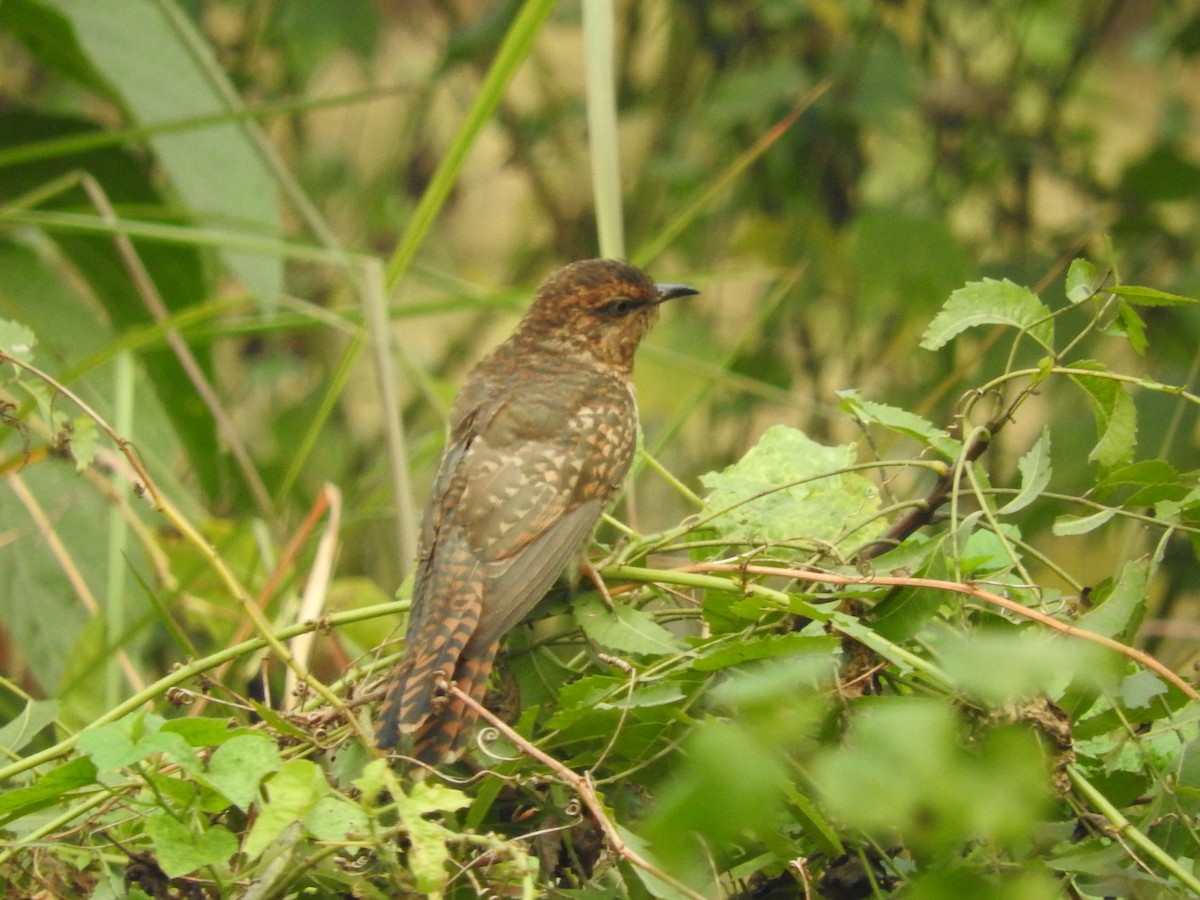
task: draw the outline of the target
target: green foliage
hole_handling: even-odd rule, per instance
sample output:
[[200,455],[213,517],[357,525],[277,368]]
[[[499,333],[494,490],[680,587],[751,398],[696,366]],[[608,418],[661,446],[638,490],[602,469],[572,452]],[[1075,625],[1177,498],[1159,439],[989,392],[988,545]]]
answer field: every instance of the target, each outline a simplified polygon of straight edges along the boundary
[[[1200,528],[1199,400],[1195,387],[1200,252],[1193,94],[1180,79],[1200,49],[1200,15],[1177,3],[1129,19],[1103,4],[626,3],[611,60],[621,129],[583,128],[575,12],[546,0],[496,4],[474,20],[453,4],[295,3],[2,0],[0,13],[0,603],[0,883],[20,896],[273,897],[1156,897],[1200,894],[1200,699],[1190,681]],[[631,257],[704,293],[666,312],[637,369],[648,459],[615,515],[621,538],[593,555],[612,597],[576,585],[511,634],[488,706],[506,714],[479,730],[465,762],[423,777],[370,747],[375,697],[398,647],[388,639],[408,606],[402,531],[416,526],[406,493],[423,496],[443,439],[442,414],[463,372],[551,264],[596,253],[583,169],[598,152],[622,160]],[[360,355],[369,346],[384,377],[395,353],[397,436],[383,440],[385,398]]]

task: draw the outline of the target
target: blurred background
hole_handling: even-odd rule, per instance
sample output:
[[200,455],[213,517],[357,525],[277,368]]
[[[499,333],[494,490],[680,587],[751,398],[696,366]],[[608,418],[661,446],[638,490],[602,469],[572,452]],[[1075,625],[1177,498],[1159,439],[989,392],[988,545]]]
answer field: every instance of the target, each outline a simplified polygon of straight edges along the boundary
[[[1061,307],[1065,266],[1078,254],[1117,269],[1123,282],[1200,295],[1200,13],[1192,2],[858,0],[617,3],[616,75],[627,250],[657,279],[690,282],[703,294],[670,307],[640,356],[637,379],[646,446],[684,485],[739,458],[769,424],[788,423],[827,443],[863,439],[834,392],[850,389],[949,426],[961,395],[1004,369],[1009,344],[974,336],[939,354],[918,349],[920,334],[953,289],[982,276],[1011,278]],[[181,0],[166,12],[174,50],[136,16],[120,27],[78,4],[10,0],[0,5],[0,317],[27,324],[39,341],[35,359],[107,415],[117,415],[117,357],[130,350],[135,365],[126,429],[154,475],[279,618],[286,620],[315,542],[307,532],[280,580],[268,579],[326,482],[343,492],[344,514],[332,605],[387,600],[402,576],[379,388],[363,339],[363,283],[340,250],[388,259],[462,126],[521,4],[410,0]],[[476,140],[413,264],[388,298],[411,494],[420,509],[443,441],[446,410],[468,367],[511,328],[539,279],[561,263],[598,254],[590,176],[580,6],[558,3]],[[115,509],[106,476],[82,477],[59,455],[62,402],[48,398],[41,424],[0,432],[0,469],[24,485],[0,495],[0,667],[37,694],[85,686],[104,633],[85,594],[103,592],[114,562],[97,529]],[[227,641],[239,617],[205,569],[139,506],[130,517],[153,531],[119,550],[145,582],[125,581],[132,606],[105,645],[172,657],[153,632],[163,605],[191,631]],[[1054,490],[1069,495],[1090,485],[1094,424],[1078,393],[1038,396],[986,457],[996,484],[1014,477],[1017,460],[1048,422],[1056,424]],[[84,227],[104,215],[76,174],[91,172],[121,217],[144,224],[132,239],[243,448],[240,460],[196,392],[104,230]],[[1123,341],[1097,341],[1087,352],[1123,371],[1194,386],[1200,342],[1195,308],[1148,309],[1150,351],[1140,357]],[[189,187],[184,176],[214,159],[201,141],[203,110],[180,99],[193,71],[216,73],[232,91],[218,120],[232,130],[262,128],[249,142],[266,178],[259,193],[223,162]],[[1139,458],[1170,458],[1180,472],[1200,466],[1195,408],[1140,391]],[[1175,661],[1192,653],[1196,555],[1184,541],[1173,543],[1147,637],[1180,636]],[[645,533],[673,525],[694,509],[669,482],[644,467],[618,516]],[[1086,584],[1109,573],[1140,539],[1114,529],[1059,543],[1055,559]],[[326,664],[334,668],[388,634],[390,623],[370,623]],[[1033,507],[1023,528],[1036,541],[1056,511]],[[920,477],[891,484],[901,497],[928,487]],[[43,549],[47,529],[67,548],[57,558]],[[905,447],[865,446],[864,454],[904,455]],[[26,411],[35,400],[14,388],[5,395]]]

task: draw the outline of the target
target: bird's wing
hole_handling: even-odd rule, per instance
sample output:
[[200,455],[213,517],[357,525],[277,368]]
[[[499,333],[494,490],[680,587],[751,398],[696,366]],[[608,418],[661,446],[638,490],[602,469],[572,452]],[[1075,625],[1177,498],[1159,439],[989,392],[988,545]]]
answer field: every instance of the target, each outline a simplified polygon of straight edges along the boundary
[[465,479],[456,516],[484,570],[484,609],[474,643],[488,644],[514,626],[541,598],[591,533],[605,504],[627,471],[636,439],[636,416],[631,395],[623,384],[582,378],[580,386],[565,378],[554,395],[536,404],[508,404],[492,415],[465,453],[460,467]]

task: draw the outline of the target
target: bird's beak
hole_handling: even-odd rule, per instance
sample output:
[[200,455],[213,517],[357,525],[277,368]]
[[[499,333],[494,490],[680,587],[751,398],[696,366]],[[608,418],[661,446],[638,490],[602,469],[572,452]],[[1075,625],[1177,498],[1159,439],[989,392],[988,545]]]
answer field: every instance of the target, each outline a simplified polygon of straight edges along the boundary
[[689,286],[675,283],[657,283],[655,286],[658,292],[658,304],[671,299],[692,295],[697,295],[699,291]]

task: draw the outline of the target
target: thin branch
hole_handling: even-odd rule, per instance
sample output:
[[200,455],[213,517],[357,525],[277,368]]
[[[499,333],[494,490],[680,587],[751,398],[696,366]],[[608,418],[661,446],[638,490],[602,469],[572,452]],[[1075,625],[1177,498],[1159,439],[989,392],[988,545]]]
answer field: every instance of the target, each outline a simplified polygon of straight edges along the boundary
[[643,857],[627,845],[620,835],[614,822],[610,819],[591,782],[587,776],[578,774],[531,743],[472,697],[455,685],[451,685],[448,691],[526,754],[537,760],[550,769],[579,796],[605,835],[610,850],[655,878],[663,881],[693,900],[705,900],[705,897]]
[[1108,637],[1076,627],[974,584],[924,578],[864,575],[850,576],[781,567],[713,563],[682,567],[676,572],[720,572],[785,577],[804,581],[845,586],[875,585],[893,587],[918,587],[966,595],[1037,622],[1061,633],[1097,644],[1113,650],[1157,673],[1191,699],[1200,701],[1200,693],[1169,668],[1148,654]]

